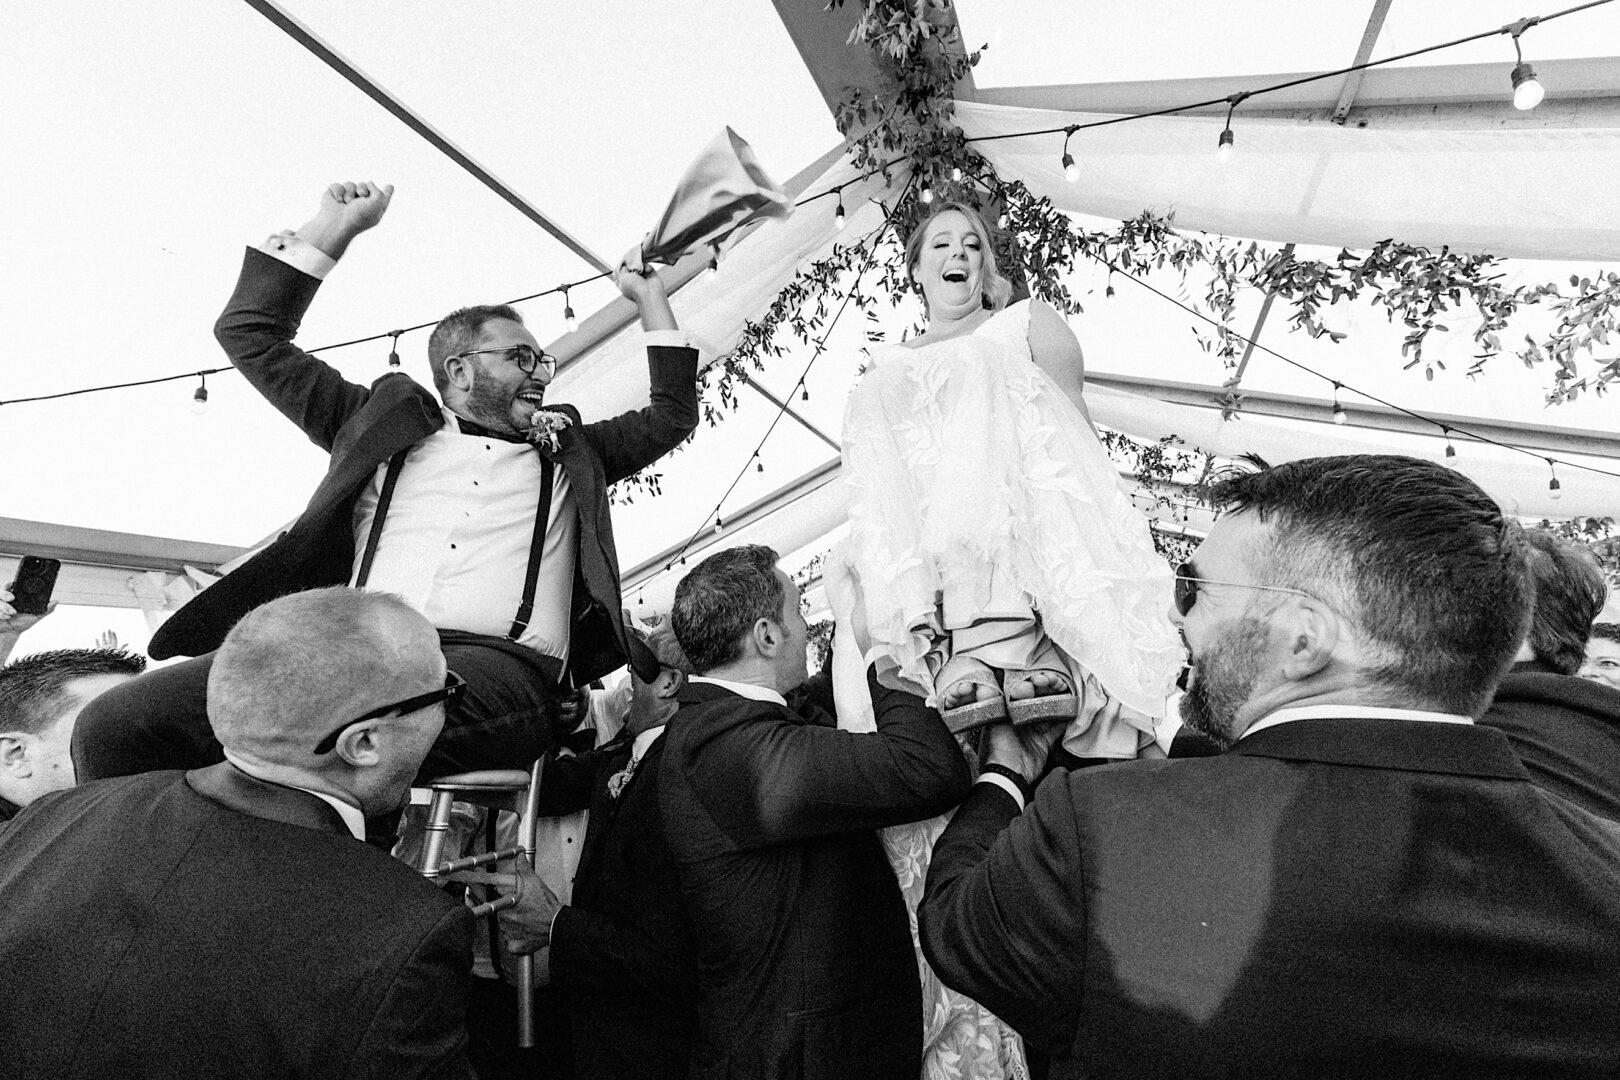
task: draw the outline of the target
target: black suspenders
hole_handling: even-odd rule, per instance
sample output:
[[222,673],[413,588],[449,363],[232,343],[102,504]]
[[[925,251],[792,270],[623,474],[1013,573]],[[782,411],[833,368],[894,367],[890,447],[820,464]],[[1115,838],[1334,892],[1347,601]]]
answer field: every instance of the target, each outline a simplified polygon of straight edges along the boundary
[[[553,497],[555,466],[551,459],[541,456],[542,477],[541,488],[521,601],[507,638],[516,642],[527,627],[532,616],[539,571],[543,556],[544,542]],[[390,457],[354,587],[363,588],[367,583],[392,497],[409,448]]]

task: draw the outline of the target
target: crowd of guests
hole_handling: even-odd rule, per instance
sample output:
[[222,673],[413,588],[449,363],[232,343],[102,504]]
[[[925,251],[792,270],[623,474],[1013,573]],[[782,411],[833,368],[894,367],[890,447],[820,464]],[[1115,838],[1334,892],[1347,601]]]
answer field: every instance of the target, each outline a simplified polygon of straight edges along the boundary
[[[437,397],[399,372],[358,387],[291,342],[300,317],[351,240],[383,219],[392,189],[351,183],[329,188],[314,219],[251,250],[217,333],[234,364],[333,460],[306,511],[281,538],[175,615],[152,642],[152,656],[191,658],[149,671],[127,653],[41,654],[0,669],[0,895],[0,1073],[25,1079],[114,1076],[989,1077],[936,1046],[925,980],[936,978],[997,1016],[1019,1049],[982,1058],[1034,1076],[1613,1076],[1620,1056],[1620,715],[1615,641],[1592,630],[1606,591],[1590,552],[1512,521],[1478,486],[1444,466],[1395,455],[1315,458],[1230,475],[1212,487],[1216,524],[1175,578],[1171,611],[1189,667],[1178,716],[1114,729],[1161,750],[1104,764],[1064,750],[1068,720],[1028,701],[1084,697],[1086,671],[1030,667],[1024,696],[993,710],[968,678],[954,726],[925,698],[868,666],[858,697],[869,731],[838,716],[852,690],[809,670],[800,589],[762,545],[717,550],[683,576],[666,621],[647,628],[624,616],[605,486],[664,454],[696,424],[695,351],[682,340],[658,278],[629,255],[615,277],[648,332],[649,407],[594,424],[543,399],[556,366],[509,307],[460,308],[440,323],[428,347]],[[555,824],[533,866],[512,858],[478,884],[502,898],[489,924],[408,862],[411,786],[456,771],[520,767],[544,759],[536,805]],[[913,911],[878,833],[945,816]],[[539,956],[539,1046],[518,1051],[505,1028],[517,993],[473,971],[514,978],[513,956]],[[865,661],[874,643],[857,605],[845,641]],[[623,667],[622,694],[579,692]],[[937,276],[956,283],[954,257],[939,248]]]

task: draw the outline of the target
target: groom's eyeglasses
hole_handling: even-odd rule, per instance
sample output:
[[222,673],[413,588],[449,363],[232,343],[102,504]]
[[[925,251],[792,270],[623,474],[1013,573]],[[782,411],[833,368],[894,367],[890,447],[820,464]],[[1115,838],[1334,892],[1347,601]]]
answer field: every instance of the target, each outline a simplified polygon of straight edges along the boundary
[[464,680],[453,671],[447,671],[445,684],[442,688],[373,709],[365,714],[342,723],[316,744],[312,752],[319,755],[334,751],[338,739],[345,730],[366,720],[393,715],[407,715],[443,701],[447,710],[453,708],[463,695],[466,685]]
[[489,354],[503,354],[505,359],[514,364],[525,374],[531,374],[538,368],[550,377],[555,375],[557,361],[555,357],[543,352],[538,352],[529,346],[523,344],[498,348],[470,350],[446,359],[459,359],[467,356]]
[[1224,586],[1290,593],[1313,598],[1309,593],[1292,588],[1222,581],[1200,577],[1193,572],[1194,568],[1190,562],[1184,562],[1176,567],[1174,589],[1174,603],[1179,615],[1186,616],[1196,604],[1200,584]]

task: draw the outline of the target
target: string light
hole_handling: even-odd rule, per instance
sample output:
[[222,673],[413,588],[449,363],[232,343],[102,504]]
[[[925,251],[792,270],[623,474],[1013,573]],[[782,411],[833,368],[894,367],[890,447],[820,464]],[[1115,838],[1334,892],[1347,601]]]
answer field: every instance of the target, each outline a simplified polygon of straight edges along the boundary
[[1105,290],[1105,301],[1111,305],[1115,300],[1116,292],[1113,284],[1114,270],[1110,267]]
[[708,276],[711,280],[718,274],[718,260],[719,252],[718,245],[711,245],[711,257],[707,269]]
[[838,200],[834,213],[834,220],[835,228],[840,229],[844,228],[846,221],[846,214],[841,195],[841,189],[839,189]]
[[1340,403],[1338,395],[1342,385],[1339,381],[1333,381],[1333,398],[1332,421],[1338,425],[1344,425],[1348,418],[1347,414]]
[[799,384],[801,391],[801,401],[807,402],[811,399],[807,387],[801,379]]
[[207,412],[209,395],[206,386],[206,375],[199,373],[200,384],[194,393],[192,399],[191,411],[198,416]]
[[759,459],[759,452],[756,450],[753,455],[756,462],[756,471],[759,473],[764,473],[765,469],[762,460]]
[[963,172],[959,165],[952,168],[951,176],[952,182],[960,182],[963,177]]
[[1551,474],[1548,485],[1549,493],[1549,497],[1554,500],[1561,499],[1561,484],[1556,475],[1555,463],[1554,459],[1549,457],[1545,459],[1548,465]]
[[564,321],[567,333],[575,333],[578,329],[578,321],[570,300],[569,285],[563,285],[559,287],[562,295],[564,306]]
[[1235,147],[1235,138],[1231,126],[1232,117],[1237,105],[1250,96],[1250,92],[1238,92],[1226,99],[1228,104],[1228,111],[1224,128],[1219,137],[1217,152],[1217,161],[1222,164],[1227,163],[1232,157]]
[[919,199],[924,204],[931,204],[934,197],[929,181],[925,179],[922,183],[919,194]]
[[1510,30],[1516,56],[1516,64],[1509,75],[1513,91],[1513,104],[1518,110],[1527,111],[1536,107],[1543,99],[1545,91],[1537,78],[1533,67],[1523,59],[1519,38],[1522,32],[1540,21],[1539,17],[1530,17],[1509,25],[1505,29]]
[[1442,426],[1442,431],[1445,437],[1446,442],[1445,451],[1445,458],[1452,459],[1457,456],[1456,450],[1450,438],[1451,430],[1448,426]]
[[1069,140],[1078,129],[1078,125],[1070,125],[1066,130],[1063,152],[1061,159],[1061,163],[1065,180],[1070,183],[1076,183],[1080,176],[1080,172],[1072,155],[1069,150]]
[[1007,210],[1003,209],[999,215],[997,221],[998,228],[1005,231],[1008,227],[1010,222],[1009,214]]
[[716,516],[712,532],[717,535],[721,534],[723,530],[723,520],[718,516]]

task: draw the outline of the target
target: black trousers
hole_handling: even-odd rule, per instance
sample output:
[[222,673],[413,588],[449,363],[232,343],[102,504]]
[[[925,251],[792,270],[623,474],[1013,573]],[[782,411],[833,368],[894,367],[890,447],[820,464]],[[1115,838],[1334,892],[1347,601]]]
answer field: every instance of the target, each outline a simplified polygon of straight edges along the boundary
[[[419,771],[420,780],[476,769],[525,768],[557,743],[561,662],[504,639],[441,629],[441,646],[450,668],[466,680],[467,689]],[[223,753],[207,719],[206,690],[214,653],[149,671],[93,699],[79,715],[71,741],[78,782],[164,769],[194,769],[223,761]]]

